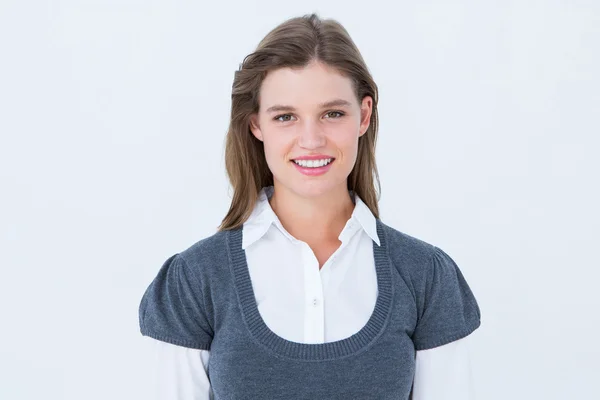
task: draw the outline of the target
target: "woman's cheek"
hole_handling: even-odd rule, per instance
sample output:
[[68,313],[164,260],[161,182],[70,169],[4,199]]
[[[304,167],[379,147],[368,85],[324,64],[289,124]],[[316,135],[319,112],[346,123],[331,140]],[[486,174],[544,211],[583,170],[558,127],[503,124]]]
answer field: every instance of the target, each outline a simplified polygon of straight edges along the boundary
[[289,146],[286,145],[286,142],[277,139],[277,137],[271,137],[269,141],[265,143],[265,151],[268,163],[275,162],[276,160],[280,160],[286,157],[289,152]]

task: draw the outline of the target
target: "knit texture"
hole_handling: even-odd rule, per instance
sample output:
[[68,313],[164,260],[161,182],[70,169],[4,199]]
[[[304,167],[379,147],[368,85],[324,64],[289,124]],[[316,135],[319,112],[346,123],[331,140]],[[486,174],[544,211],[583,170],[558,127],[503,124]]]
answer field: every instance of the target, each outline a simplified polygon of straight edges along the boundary
[[342,340],[317,344],[298,343],[286,340],[270,330],[259,313],[242,244],[243,228],[219,232],[168,258],[142,296],[139,308],[139,322],[142,335],[180,346],[211,351],[208,373],[215,399],[408,399],[414,378],[416,351],[437,347],[467,336],[480,326],[480,308],[461,271],[449,255],[439,248],[387,226],[377,218],[377,232],[382,246],[372,243],[377,277],[377,297],[373,313],[365,325],[356,333]]

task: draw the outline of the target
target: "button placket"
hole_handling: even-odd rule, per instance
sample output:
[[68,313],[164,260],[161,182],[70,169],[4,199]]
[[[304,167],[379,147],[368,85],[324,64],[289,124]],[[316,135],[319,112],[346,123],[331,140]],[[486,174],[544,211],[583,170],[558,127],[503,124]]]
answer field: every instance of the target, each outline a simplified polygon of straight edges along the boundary
[[318,266],[318,261],[311,248],[305,243],[302,242],[302,254],[305,279],[305,301],[306,306],[304,318],[305,318],[305,340],[309,343],[322,343],[324,339],[323,301],[322,300],[323,293],[321,276]]

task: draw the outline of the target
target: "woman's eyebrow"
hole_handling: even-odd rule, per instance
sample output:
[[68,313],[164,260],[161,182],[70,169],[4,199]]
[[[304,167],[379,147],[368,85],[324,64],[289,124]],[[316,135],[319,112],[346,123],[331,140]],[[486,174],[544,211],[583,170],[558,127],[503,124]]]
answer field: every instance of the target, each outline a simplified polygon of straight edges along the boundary
[[[336,99],[323,103],[319,104],[319,108],[339,107],[350,106],[352,105],[349,101],[342,99]],[[273,105],[266,110],[267,113],[273,112],[288,111],[297,111],[293,106],[283,105]]]

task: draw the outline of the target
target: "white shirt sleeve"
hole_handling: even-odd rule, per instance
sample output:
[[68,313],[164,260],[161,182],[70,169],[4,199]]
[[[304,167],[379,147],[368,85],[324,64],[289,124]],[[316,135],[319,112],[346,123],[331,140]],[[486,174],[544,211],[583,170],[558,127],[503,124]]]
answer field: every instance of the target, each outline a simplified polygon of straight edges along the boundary
[[474,400],[471,377],[471,370],[469,348],[469,336],[435,348],[416,351],[416,364],[412,400]]
[[156,348],[156,380],[155,400],[213,400],[213,395],[208,375],[208,361],[210,357],[210,351],[187,348],[156,340],[154,340]]

